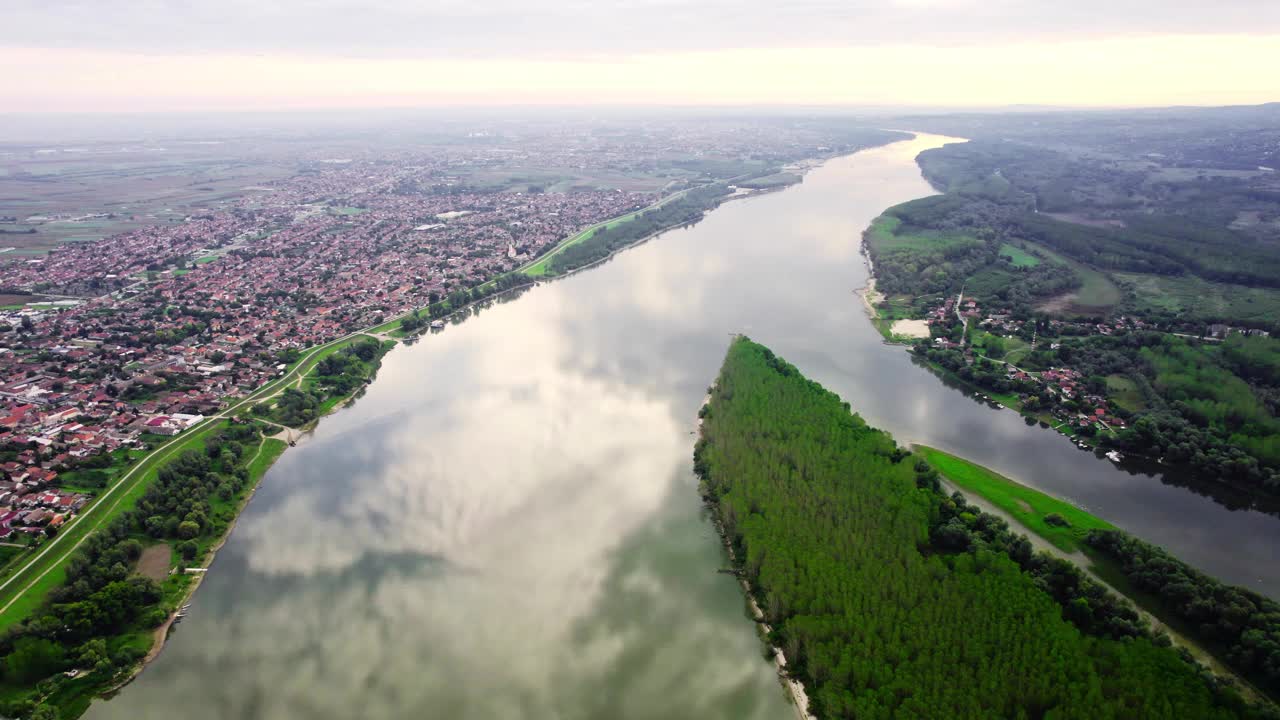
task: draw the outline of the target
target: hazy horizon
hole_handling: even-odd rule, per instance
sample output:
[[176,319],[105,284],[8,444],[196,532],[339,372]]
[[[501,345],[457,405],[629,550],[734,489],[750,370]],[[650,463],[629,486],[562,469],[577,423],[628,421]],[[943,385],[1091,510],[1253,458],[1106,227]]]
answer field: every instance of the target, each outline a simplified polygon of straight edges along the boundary
[[778,5],[699,0],[629,0],[607,4],[567,0],[532,8],[505,0],[419,4],[398,0],[352,3],[341,0],[232,1],[208,7],[130,0],[92,4],[19,0],[6,12],[12,26],[23,30],[0,38],[0,69],[9,81],[6,112],[167,112],[482,106],[602,105],[733,106],[890,106],[992,108],[1026,104],[1077,107],[1256,104],[1280,99],[1280,79],[1270,70],[1280,64],[1280,6],[1246,0],[1108,3],[1086,0],[1067,7],[1041,0],[864,0],[846,3],[812,0]]

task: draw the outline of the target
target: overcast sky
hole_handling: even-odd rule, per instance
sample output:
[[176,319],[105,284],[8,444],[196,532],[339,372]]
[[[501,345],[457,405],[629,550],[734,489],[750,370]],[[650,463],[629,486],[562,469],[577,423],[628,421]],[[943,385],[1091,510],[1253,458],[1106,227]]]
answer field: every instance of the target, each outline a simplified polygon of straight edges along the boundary
[[1280,99],[1280,0],[430,0],[7,0],[3,14],[8,31],[0,35],[0,74],[15,81],[6,98],[30,110],[258,108],[466,103],[713,102],[972,104],[1045,103],[1087,105],[1252,102]]

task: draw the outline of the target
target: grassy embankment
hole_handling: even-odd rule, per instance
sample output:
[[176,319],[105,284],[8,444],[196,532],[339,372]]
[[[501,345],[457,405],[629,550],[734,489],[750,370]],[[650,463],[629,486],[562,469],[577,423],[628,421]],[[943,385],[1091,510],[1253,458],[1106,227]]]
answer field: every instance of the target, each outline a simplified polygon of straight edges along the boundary
[[[684,190],[670,195],[645,208],[597,223],[562,241],[541,256],[513,271],[508,275],[523,274],[531,282],[549,277],[552,273],[549,264],[552,258],[566,249],[591,239],[600,228],[612,229],[635,218],[646,210],[659,207],[683,195]],[[399,338],[407,337],[411,333],[402,329],[402,320],[410,314],[407,313],[369,329],[368,332],[388,335]],[[427,305],[423,314],[428,317],[442,317],[453,311],[461,309],[452,307],[446,299]],[[497,277],[479,285],[474,289],[484,292],[497,287]]]
[[[111,464],[105,468],[71,471],[59,474],[58,485],[61,489],[95,496],[103,492],[104,488],[108,488],[137,461],[146,457],[148,451],[122,448],[110,453]],[[0,546],[0,581],[7,579],[11,574],[23,566],[30,557],[31,549],[13,547],[9,545]],[[88,480],[86,475],[91,472],[100,472],[105,479],[105,484],[99,485]],[[147,435],[143,438],[144,442],[154,442],[152,438],[158,438],[162,442],[167,442],[168,438]],[[20,539],[13,544],[23,544]]]
[[[963,491],[975,493],[1018,520],[1027,529],[1066,552],[1084,550],[1083,539],[1091,529],[1114,529],[1113,525],[1071,504],[1019,483],[961,458],[927,446],[915,445],[912,450],[922,456],[948,480]],[[1054,525],[1046,522],[1044,518],[1051,514],[1057,514],[1068,522],[1070,526]]]
[[661,207],[685,195],[689,191],[683,190],[669,195],[646,207],[618,217],[606,220],[591,226],[559,243],[545,254],[515,271],[534,279],[539,279],[552,274],[550,262],[554,257],[569,248],[582,243],[590,239],[602,228],[613,229],[623,224],[633,220],[645,211]]

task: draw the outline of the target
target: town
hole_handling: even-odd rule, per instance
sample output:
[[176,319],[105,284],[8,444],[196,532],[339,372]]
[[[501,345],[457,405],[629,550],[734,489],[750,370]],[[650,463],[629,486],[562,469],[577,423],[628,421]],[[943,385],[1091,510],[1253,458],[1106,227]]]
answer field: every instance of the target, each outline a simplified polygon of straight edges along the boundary
[[[104,294],[70,305],[25,307],[0,314],[5,334],[0,353],[0,444],[11,467],[0,503],[0,536],[56,528],[64,515],[84,505],[85,496],[44,490],[57,476],[99,455],[122,457],[126,449],[146,447],[145,437],[175,435],[225,406],[228,397],[246,395],[280,373],[283,354],[325,343],[362,328],[370,327],[512,270],[582,227],[643,207],[656,197],[650,193],[607,191],[543,194],[465,192],[423,195],[395,192],[428,171],[388,171],[360,164],[344,164],[266,195],[253,195],[223,212],[173,226],[157,226],[115,236],[96,244],[63,247],[46,256],[0,266],[0,285],[24,291],[59,296],[99,291]],[[324,194],[341,200],[314,201]]]

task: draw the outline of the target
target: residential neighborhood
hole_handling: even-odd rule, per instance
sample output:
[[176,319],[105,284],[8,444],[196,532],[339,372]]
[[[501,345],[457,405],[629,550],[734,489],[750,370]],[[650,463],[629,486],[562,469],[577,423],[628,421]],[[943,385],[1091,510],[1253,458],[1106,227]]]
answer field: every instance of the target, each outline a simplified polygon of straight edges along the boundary
[[565,193],[417,192],[422,182],[456,182],[433,166],[406,167],[356,162],[333,164],[264,193],[249,194],[222,211],[116,235],[98,243],[65,245],[39,258],[13,258],[0,265],[0,285],[9,291],[64,298],[0,311],[0,461],[7,461],[0,487],[0,535],[51,533],[88,501],[88,495],[58,490],[58,473],[128,463],[127,452],[177,435],[277,376],[289,355],[380,323],[514,269],[583,228],[653,203],[654,193],[606,190]]

